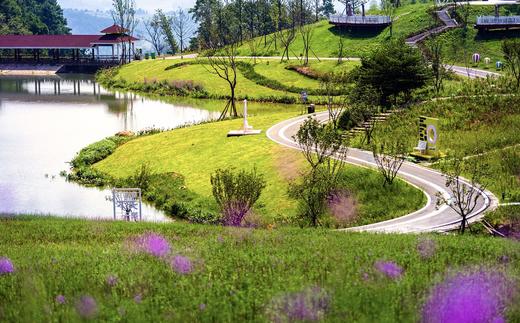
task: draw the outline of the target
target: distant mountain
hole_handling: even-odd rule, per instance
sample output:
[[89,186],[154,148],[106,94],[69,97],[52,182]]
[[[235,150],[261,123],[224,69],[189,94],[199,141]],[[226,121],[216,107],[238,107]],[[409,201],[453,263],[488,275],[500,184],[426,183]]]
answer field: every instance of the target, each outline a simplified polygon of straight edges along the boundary
[[113,24],[113,20],[109,12],[99,10],[95,11],[86,10],[70,9],[64,9],[63,13],[66,19],[72,34],[99,34],[101,30]]

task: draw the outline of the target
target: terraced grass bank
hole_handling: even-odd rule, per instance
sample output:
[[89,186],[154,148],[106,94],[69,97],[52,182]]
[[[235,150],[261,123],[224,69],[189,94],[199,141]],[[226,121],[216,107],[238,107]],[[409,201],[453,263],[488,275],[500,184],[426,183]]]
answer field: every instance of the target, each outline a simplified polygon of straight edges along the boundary
[[[270,230],[231,228],[174,223],[162,224],[88,221],[30,218],[0,219],[0,258],[7,257],[14,265],[14,272],[0,275],[0,321],[5,322],[24,322],[51,321],[75,322],[90,318],[99,321],[161,322],[165,321],[224,322],[262,322],[319,318],[326,322],[420,322],[425,314],[432,319],[445,313],[455,315],[461,302],[468,301],[477,309],[486,307],[498,300],[499,308],[491,313],[509,322],[520,321],[520,302],[514,298],[520,276],[520,249],[515,241],[465,236],[378,235],[287,228]],[[458,272],[472,273],[481,279],[474,284],[460,276],[449,284],[444,280]],[[435,286],[444,292],[432,298],[432,290]],[[488,274],[492,272],[494,284],[485,284]],[[425,311],[425,305],[433,300],[432,311]],[[448,304],[444,310],[434,306],[444,303]],[[449,291],[464,298],[452,298]],[[476,315],[486,315],[481,310]],[[148,248],[152,240],[154,248]]]
[[[116,69],[106,70],[97,75],[97,80],[103,85],[110,88],[141,92],[147,94],[183,96],[208,99],[227,99],[229,95],[229,85],[212,72],[211,68],[204,59],[196,60],[190,59],[181,61],[180,60],[146,60],[132,63]],[[334,61],[313,61],[305,70],[319,77],[311,77],[291,68],[299,66],[297,62],[281,63],[277,60],[269,59],[258,59],[255,65],[251,59],[238,60],[236,96],[238,100],[245,99],[262,102],[299,103],[301,91],[309,92],[309,102],[319,103],[325,100],[321,96],[319,75],[332,71],[348,71],[359,63],[356,61],[347,61],[339,65]]]

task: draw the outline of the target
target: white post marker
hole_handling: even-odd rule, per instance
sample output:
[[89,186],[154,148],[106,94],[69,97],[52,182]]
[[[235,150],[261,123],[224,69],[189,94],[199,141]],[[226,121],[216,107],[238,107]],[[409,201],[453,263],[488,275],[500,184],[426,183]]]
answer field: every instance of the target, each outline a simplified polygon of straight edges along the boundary
[[227,135],[228,137],[235,136],[251,135],[260,134],[262,130],[254,130],[253,127],[248,124],[247,117],[248,117],[247,110],[247,99],[244,99],[243,120],[243,125],[242,129],[238,130],[233,130],[229,131]]

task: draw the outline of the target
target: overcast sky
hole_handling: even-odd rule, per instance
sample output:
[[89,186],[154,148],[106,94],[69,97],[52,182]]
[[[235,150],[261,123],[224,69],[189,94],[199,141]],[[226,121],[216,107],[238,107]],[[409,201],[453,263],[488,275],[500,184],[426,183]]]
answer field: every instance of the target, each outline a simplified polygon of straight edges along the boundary
[[[158,8],[163,9],[170,10],[175,9],[179,7],[186,8],[191,8],[195,2],[195,0],[136,0],[136,7],[151,12]],[[110,9],[112,5],[112,0],[58,0],[58,1],[62,8],[86,9],[93,10],[99,9],[104,10]]]

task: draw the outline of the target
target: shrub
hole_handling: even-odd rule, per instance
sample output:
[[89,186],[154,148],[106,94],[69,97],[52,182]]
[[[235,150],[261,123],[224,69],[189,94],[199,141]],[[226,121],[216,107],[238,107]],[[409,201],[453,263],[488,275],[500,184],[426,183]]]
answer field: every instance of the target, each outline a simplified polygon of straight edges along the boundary
[[218,169],[211,177],[212,191],[216,201],[222,212],[222,224],[232,226],[240,226],[243,220],[260,196],[262,191],[266,185],[263,175],[257,174],[256,169],[249,171],[243,170],[236,172],[229,169]]

